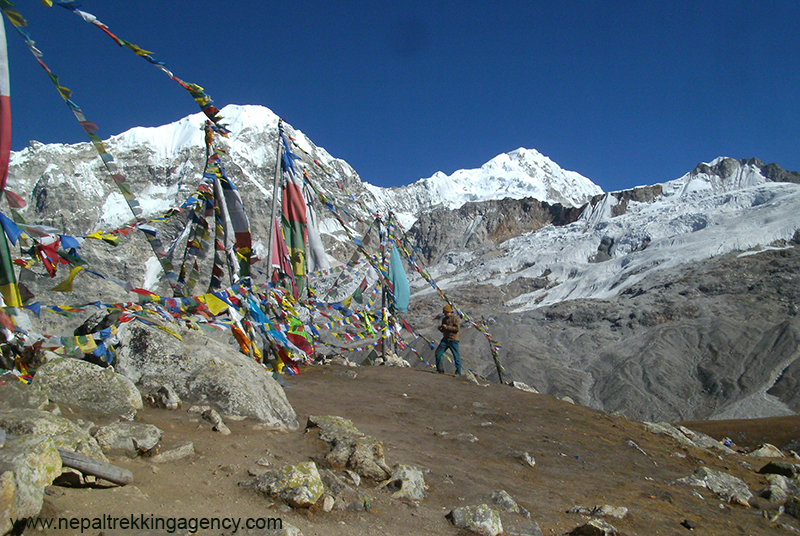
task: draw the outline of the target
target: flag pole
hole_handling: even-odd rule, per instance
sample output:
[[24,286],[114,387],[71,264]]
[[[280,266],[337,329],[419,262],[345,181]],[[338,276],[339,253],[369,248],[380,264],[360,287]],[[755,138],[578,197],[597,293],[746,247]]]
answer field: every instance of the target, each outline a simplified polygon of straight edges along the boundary
[[277,132],[276,155],[276,159],[271,210],[267,256],[268,260],[267,267],[267,282],[272,281],[273,269],[273,264],[272,251],[275,246],[273,236],[278,202],[279,186],[281,171],[281,150],[282,128],[282,119],[279,119]]

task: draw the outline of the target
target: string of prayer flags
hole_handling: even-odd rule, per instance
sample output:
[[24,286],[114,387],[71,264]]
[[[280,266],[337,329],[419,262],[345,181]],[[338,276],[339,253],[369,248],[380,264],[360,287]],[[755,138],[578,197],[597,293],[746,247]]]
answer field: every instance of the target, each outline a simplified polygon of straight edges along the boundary
[[[42,60],[43,55],[35,46],[29,34],[20,28],[26,24],[24,20],[7,0],[0,0],[0,7],[9,18],[25,41],[38,63],[46,72],[77,120],[85,130],[91,142],[104,164],[108,172],[122,194],[132,213],[137,222],[142,222],[142,208],[128,186],[125,176],[119,172],[113,157],[109,154],[99,136],[94,133],[97,129],[96,125],[88,121],[79,106],[71,99],[72,93],[69,89],[61,85],[59,79]],[[159,239],[152,234],[144,233],[156,257],[159,261],[174,292],[180,291],[176,285],[177,277]],[[73,7],[73,3],[65,3]]]
[[[97,27],[113,40],[120,47],[125,46],[137,55],[149,62],[190,93],[192,97],[207,117],[217,125],[222,119],[219,115],[219,111],[213,104],[212,99],[204,93],[204,89],[196,84],[185,82],[176,76],[167,68],[165,62],[154,59],[152,52],[142,49],[137,45],[122,39],[111,32],[108,26],[99,21],[95,16],[79,9],[79,5],[73,0],[44,0],[47,5],[52,6],[53,3],[74,13],[79,16],[85,21]],[[222,125],[218,125],[221,132],[228,132]]]

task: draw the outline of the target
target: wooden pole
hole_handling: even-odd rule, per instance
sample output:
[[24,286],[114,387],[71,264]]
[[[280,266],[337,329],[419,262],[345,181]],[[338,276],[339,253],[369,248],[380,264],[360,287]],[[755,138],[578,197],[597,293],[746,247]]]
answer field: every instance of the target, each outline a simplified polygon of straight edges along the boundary
[[267,257],[268,258],[267,273],[267,282],[271,281],[273,273],[273,266],[272,251],[274,247],[274,241],[273,237],[275,232],[274,228],[275,224],[279,193],[281,170],[281,156],[282,126],[282,119],[279,119],[278,124],[276,151],[276,160],[273,187],[273,192],[270,221]]

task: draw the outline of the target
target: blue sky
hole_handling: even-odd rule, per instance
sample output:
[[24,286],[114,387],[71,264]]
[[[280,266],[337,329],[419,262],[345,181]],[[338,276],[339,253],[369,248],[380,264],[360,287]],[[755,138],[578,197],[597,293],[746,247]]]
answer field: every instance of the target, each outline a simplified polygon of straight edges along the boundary
[[[604,1],[541,2],[408,1],[404,2],[267,2],[240,0],[235,2],[140,0],[131,2],[86,0],[80,4],[122,38],[151,51],[181,79],[201,85],[220,108],[227,104],[257,104],[267,106],[334,156],[348,161],[366,182],[382,186],[405,185],[436,173],[478,167],[498,154],[522,147],[537,149],[564,168],[581,173],[608,191],[674,179],[716,156],[757,157],[790,170],[800,170],[800,42],[795,34],[800,8],[795,2],[697,1],[608,2]],[[187,93],[148,63],[116,45],[105,34],[62,7],[47,8],[38,0],[15,0],[44,59],[104,138],[137,126],[164,125],[199,110]],[[21,150],[32,138],[49,144],[86,141],[85,134],[7,19],[14,149]]]

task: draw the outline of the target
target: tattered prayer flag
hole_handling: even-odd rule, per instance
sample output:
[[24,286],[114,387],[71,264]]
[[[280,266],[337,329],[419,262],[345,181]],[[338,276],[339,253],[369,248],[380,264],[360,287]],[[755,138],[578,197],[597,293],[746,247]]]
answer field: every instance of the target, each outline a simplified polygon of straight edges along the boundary
[[79,249],[81,246],[77,239],[71,236],[67,235],[59,235],[61,242],[61,247],[67,250],[72,249]]
[[23,306],[27,309],[33,312],[39,317],[41,316],[41,307],[40,302],[37,302]]
[[19,236],[24,232],[19,226],[6,216],[0,212],[0,223],[6,235],[12,244],[16,245]]
[[305,200],[299,186],[290,178],[284,183],[283,202],[283,218],[282,222],[283,230],[290,256],[292,270],[298,290],[298,295],[302,294],[306,283],[306,232],[307,220]]
[[19,195],[7,189],[2,192],[5,194],[8,203],[11,208],[25,208],[27,205],[26,201]]
[[212,293],[210,293],[202,296],[212,315],[216,316],[220,314],[229,308],[229,304],[219,298]]
[[296,285],[289,257],[289,251],[277,222],[277,217],[273,228],[273,236],[271,258],[271,266],[278,267],[280,271],[286,274],[291,279],[292,293],[295,298],[299,297],[299,292]]
[[69,276],[63,281],[51,289],[51,291],[64,292],[72,292],[73,288],[73,282],[78,273],[84,269],[80,266],[76,266],[71,269]]
[[394,301],[394,305],[397,310],[404,313],[408,312],[408,308],[410,301],[410,288],[407,276],[405,272],[401,258],[396,246],[394,244],[391,251],[389,271],[389,278],[393,287]]
[[92,335],[84,335],[82,336],[78,336],[75,338],[77,346],[85,353],[91,353],[97,348],[97,344]]

